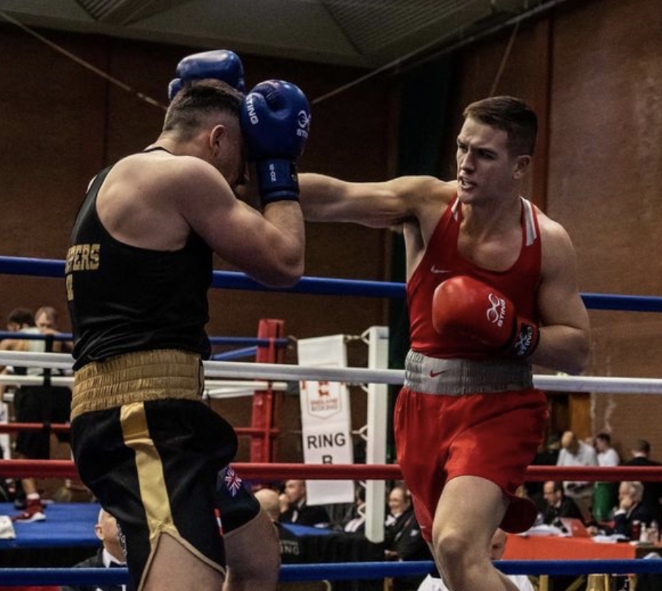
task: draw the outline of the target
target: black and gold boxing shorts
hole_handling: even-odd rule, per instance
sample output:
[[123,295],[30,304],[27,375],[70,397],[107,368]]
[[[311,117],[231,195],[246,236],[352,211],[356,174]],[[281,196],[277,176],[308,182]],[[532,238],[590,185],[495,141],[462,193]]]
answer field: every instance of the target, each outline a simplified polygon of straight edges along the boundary
[[128,565],[133,589],[140,589],[161,535],[168,534],[214,569],[225,572],[225,560],[223,544],[215,514],[215,488],[217,475],[234,457],[237,447],[236,435],[230,425],[201,400],[202,378],[200,356],[171,349],[127,354],[87,365],[76,373],[72,409],[72,446],[75,462],[82,480],[98,498],[102,506],[117,519],[125,540]]

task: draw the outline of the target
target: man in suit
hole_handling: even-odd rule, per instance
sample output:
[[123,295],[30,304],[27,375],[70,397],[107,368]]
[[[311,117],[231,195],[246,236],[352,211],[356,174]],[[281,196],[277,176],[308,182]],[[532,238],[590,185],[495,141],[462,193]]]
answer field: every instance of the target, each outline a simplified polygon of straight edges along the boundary
[[639,521],[643,527],[649,527],[652,522],[656,520],[656,516],[653,510],[642,502],[644,488],[641,482],[635,481],[625,481],[620,484],[619,491],[619,506],[614,515],[614,533],[621,534],[629,538],[632,537],[632,525],[635,521]]
[[[654,510],[656,520],[662,523],[662,483],[658,482],[642,482],[644,489],[642,503]],[[655,461],[650,459],[651,446],[647,440],[639,439],[635,447],[632,451],[633,458],[623,463],[624,466],[661,466],[660,462]]]
[[[126,567],[126,559],[120,542],[118,526],[115,518],[101,508],[95,528],[95,533],[102,544],[95,555],[77,564],[73,568],[95,568]],[[105,585],[88,584],[75,586],[63,586],[60,591],[126,591],[126,585]]]
[[327,527],[331,525],[331,520],[326,510],[323,506],[312,506],[307,504],[307,497],[306,484],[304,480],[287,480],[285,484],[285,494],[288,500],[289,506],[287,510],[280,515],[279,521],[282,523],[295,523],[299,525],[303,525],[317,527]]
[[576,518],[584,521],[581,511],[573,499],[564,495],[563,483],[559,481],[546,481],[543,487],[543,496],[546,502],[547,506],[543,514],[543,523],[550,525],[554,524],[560,518]]

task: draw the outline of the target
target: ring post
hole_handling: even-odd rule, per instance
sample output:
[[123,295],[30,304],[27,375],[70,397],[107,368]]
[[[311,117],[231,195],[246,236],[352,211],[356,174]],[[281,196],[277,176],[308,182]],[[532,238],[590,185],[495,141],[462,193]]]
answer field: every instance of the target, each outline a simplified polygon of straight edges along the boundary
[[[369,383],[367,389],[368,394],[367,417],[367,432],[366,463],[371,464],[386,464],[387,419],[388,409],[387,384]],[[366,516],[365,531],[366,537],[372,542],[377,543],[384,541],[384,533],[385,511],[384,505],[385,493],[385,482],[381,480],[367,480],[366,485]],[[388,353],[389,331],[388,327],[378,326],[372,326],[364,335],[368,340],[368,368],[373,369],[384,369],[388,367]]]
[[[251,426],[262,431],[262,435],[251,437],[250,458],[250,463],[268,463],[274,460],[275,446],[271,436],[273,425],[278,419],[282,394],[273,392],[272,388],[268,387],[264,390],[256,390],[253,396]],[[271,340],[267,347],[258,347],[256,355],[256,363],[283,363],[283,349],[276,346],[275,340],[284,336],[284,321],[273,319],[261,319],[258,328],[258,338]]]

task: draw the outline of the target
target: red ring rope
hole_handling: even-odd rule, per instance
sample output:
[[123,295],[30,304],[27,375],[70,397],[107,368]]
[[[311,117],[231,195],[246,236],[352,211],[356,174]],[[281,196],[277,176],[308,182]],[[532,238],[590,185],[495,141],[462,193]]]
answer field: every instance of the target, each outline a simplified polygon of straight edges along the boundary
[[[402,478],[399,466],[395,464],[389,465],[368,465],[364,464],[338,465],[251,463],[233,463],[232,465],[243,478],[254,480],[282,480],[290,478],[318,480],[350,479],[355,480],[393,480]],[[638,480],[648,482],[662,482],[662,467],[578,467],[530,466],[527,470],[526,481],[564,480],[609,481]],[[77,478],[77,473],[73,462],[62,460],[0,460],[0,477],[16,477]]]
[[[0,426],[0,433],[11,433],[19,431],[30,432],[37,432],[45,429],[47,425],[39,423],[2,423]],[[244,436],[254,436],[261,437],[265,435],[265,430],[261,428],[245,427],[238,427],[233,429],[237,435]],[[49,428],[53,433],[65,433],[69,432],[70,424],[66,423],[52,423]],[[275,428],[268,430],[270,437],[275,437],[280,434],[280,430]]]

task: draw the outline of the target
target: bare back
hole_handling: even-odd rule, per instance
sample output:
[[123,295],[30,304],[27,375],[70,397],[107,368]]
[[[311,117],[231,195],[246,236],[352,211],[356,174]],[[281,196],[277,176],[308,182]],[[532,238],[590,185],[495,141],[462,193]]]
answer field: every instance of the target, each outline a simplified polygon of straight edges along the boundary
[[166,151],[153,151],[130,156],[117,163],[109,173],[100,190],[97,202],[97,213],[102,224],[114,239],[131,246],[160,251],[175,251],[183,248],[191,233],[195,232],[224,260],[262,283],[278,286],[290,284],[300,276],[303,266],[304,231],[299,205],[295,202],[280,202],[267,208],[263,215],[238,199],[223,175],[210,164],[198,157],[172,154]]
[[185,244],[191,229],[187,221],[178,211],[176,192],[179,186],[178,177],[186,172],[188,157],[177,157],[164,151],[156,151],[132,155],[118,162],[109,173],[99,192],[97,200],[97,211],[100,221],[114,239],[132,246],[154,250],[173,251],[181,249]]

